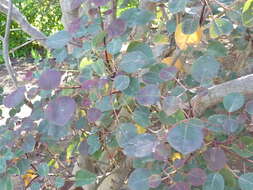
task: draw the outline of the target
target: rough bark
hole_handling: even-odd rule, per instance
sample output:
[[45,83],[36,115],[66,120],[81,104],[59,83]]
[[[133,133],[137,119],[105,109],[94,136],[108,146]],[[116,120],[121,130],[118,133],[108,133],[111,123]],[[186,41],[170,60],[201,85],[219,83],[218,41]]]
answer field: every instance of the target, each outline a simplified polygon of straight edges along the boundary
[[[37,40],[43,46],[47,48],[47,44],[46,46],[45,41],[47,37],[47,36],[29,23],[25,17],[19,10],[17,7],[13,6],[12,11],[12,20],[13,20],[18,23],[23,31],[30,35],[32,39]],[[0,12],[1,12],[7,15],[8,11],[8,0],[0,0]]]
[[251,74],[224,83],[210,87],[208,90],[208,94],[204,96],[195,96],[191,101],[195,115],[200,116],[203,114],[206,109],[215,105],[222,101],[223,99],[227,94],[235,92],[240,93],[244,95],[249,98],[253,98],[253,74]]

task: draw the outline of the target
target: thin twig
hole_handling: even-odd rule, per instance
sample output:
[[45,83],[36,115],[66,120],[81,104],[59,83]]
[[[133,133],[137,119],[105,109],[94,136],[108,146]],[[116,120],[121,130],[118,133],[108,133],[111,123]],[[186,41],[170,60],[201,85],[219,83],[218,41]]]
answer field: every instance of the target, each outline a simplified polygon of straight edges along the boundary
[[36,40],[32,39],[28,41],[10,50],[9,53],[13,53],[19,49],[33,42],[34,41]]
[[8,73],[12,79],[13,82],[15,87],[17,88],[18,87],[18,83],[16,78],[15,73],[11,65],[11,61],[9,55],[9,42],[10,28],[11,24],[12,10],[13,5],[12,4],[12,0],[9,0],[8,5],[8,10],[6,26],[5,30],[5,34],[3,42],[3,55],[5,63],[5,65],[7,69]]

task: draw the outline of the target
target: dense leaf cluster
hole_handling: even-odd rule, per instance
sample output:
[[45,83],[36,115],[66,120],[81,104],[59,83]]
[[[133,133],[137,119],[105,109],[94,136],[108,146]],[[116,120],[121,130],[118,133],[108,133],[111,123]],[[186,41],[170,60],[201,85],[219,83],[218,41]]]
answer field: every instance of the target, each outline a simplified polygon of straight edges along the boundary
[[[0,127],[0,183],[3,190],[12,189],[11,176],[20,175],[24,177],[30,169],[36,173],[32,174],[41,180],[25,184],[35,190],[47,183],[52,184],[48,189],[55,187],[60,188],[70,179],[76,187],[91,184],[100,184],[109,168],[117,168],[123,160],[130,160],[132,169],[126,182],[129,190],[147,190],[151,189],[164,190],[253,190],[253,173],[252,168],[253,148],[252,125],[253,101],[248,101],[245,95],[235,92],[226,95],[222,102],[200,116],[194,114],[191,100],[195,95],[208,96],[208,88],[218,83],[233,79],[231,72],[224,67],[222,60],[228,54],[229,48],[226,39],[239,51],[244,51],[250,42],[247,38],[250,31],[252,32],[252,13],[253,1],[249,0],[245,3],[230,0],[204,4],[208,11],[201,16],[199,12],[203,6],[200,2],[181,0],[149,1],[164,5],[169,20],[160,21],[157,15],[144,9],[136,8],[126,9],[116,20],[104,27],[103,19],[107,16],[101,13],[100,7],[107,4],[109,0],[92,0],[97,10],[93,16],[93,21],[87,14],[80,17],[78,26],[74,24],[70,31],[60,31],[49,37],[46,42],[55,58],[53,62],[43,62],[33,74],[34,87],[23,86],[8,95],[1,94],[2,105],[11,109],[6,124]],[[164,39],[170,40],[172,49],[176,47],[179,56],[174,56],[171,62],[164,62],[156,48],[163,47]],[[83,168],[72,174],[72,170],[79,156],[91,159],[97,167],[93,172]],[[18,114],[25,103],[33,109],[27,118],[20,118]],[[152,26],[156,26],[158,31],[144,30]],[[181,62],[175,62],[184,58],[186,67],[182,68]],[[104,170],[101,163],[111,166]],[[72,52],[68,51],[67,46],[74,47]],[[73,1],[78,4],[84,1]]]

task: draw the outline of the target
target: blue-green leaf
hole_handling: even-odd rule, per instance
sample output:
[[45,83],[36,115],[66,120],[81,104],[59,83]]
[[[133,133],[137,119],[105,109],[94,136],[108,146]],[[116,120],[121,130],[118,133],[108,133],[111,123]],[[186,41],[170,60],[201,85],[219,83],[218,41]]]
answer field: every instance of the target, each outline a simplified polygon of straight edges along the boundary
[[225,109],[229,112],[233,112],[236,111],[241,108],[244,104],[245,99],[243,95],[239,93],[231,93],[227,95],[226,95],[223,100],[223,104]]

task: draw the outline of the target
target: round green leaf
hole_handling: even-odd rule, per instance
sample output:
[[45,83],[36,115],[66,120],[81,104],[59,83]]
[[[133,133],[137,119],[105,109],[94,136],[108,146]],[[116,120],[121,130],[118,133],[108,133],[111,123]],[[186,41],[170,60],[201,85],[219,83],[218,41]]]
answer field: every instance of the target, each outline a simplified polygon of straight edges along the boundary
[[113,84],[116,89],[121,91],[126,89],[129,85],[130,81],[130,78],[126,75],[119,75],[115,77],[114,82]]
[[139,169],[135,169],[131,174],[128,181],[128,185],[131,190],[149,190],[149,178],[151,175],[148,169],[144,168],[137,168]]
[[186,19],[183,21],[182,28],[182,32],[185,34],[190,34],[194,33],[197,29],[199,25],[199,20],[193,18],[191,19]]
[[123,43],[121,39],[119,38],[115,38],[117,39],[113,39],[109,44],[108,42],[107,48],[108,52],[113,55],[114,55],[120,52],[120,51],[122,47],[122,43]]
[[91,184],[95,183],[96,179],[96,175],[95,174],[83,169],[78,171],[77,170],[75,177],[75,184],[77,187],[80,186]]
[[46,43],[49,48],[57,49],[62,48],[71,40],[71,35],[66,31],[60,31],[56,33],[47,38]]
[[172,147],[179,152],[180,152],[185,155],[193,152],[200,148],[203,142],[203,135],[201,122],[198,120],[193,119],[186,122],[182,122],[174,126],[169,132],[167,138],[167,140]]
[[205,183],[203,186],[203,190],[224,190],[224,180],[223,176],[218,173],[211,173],[213,174],[209,174]]
[[242,190],[252,190],[253,188],[253,173],[247,173],[242,175],[241,175],[239,179],[239,185],[241,189]]
[[244,102],[245,100],[243,95],[239,93],[232,93],[228,94],[228,95],[224,97],[223,102],[224,107],[228,112],[232,112],[236,111],[241,108],[244,104]]
[[137,71],[142,68],[148,64],[146,58],[146,56],[140,51],[134,51],[136,52],[131,52],[124,55],[119,66],[122,70],[128,73],[133,73]]
[[170,0],[168,5],[169,7],[169,9],[170,13],[175,14],[184,10],[186,6],[187,2],[186,0]]
[[230,35],[230,33],[231,33],[233,29],[233,25],[229,20],[222,18],[218,18],[214,20],[211,24],[209,32],[210,32],[210,37],[212,38],[216,38],[222,35]]
[[208,55],[204,55],[204,56],[199,57],[194,63],[192,67],[191,73],[193,78],[198,82],[202,83],[206,81],[211,80],[215,77],[216,77],[219,71],[220,67],[220,63],[213,57]]

